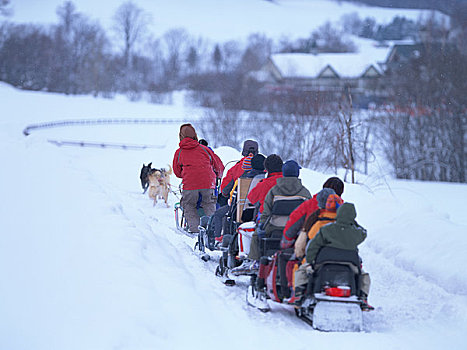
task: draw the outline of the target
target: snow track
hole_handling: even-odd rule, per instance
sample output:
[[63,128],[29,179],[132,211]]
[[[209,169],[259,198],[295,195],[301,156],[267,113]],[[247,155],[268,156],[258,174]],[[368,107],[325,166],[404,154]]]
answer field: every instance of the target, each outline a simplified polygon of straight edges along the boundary
[[[180,348],[191,346],[202,335],[203,340],[196,343],[195,348],[217,349],[221,346],[234,349],[247,345],[256,348],[277,348],[278,343],[297,349],[308,349],[310,343],[320,347],[341,347],[344,342],[350,348],[362,347],[362,343],[383,349],[405,348],[409,344],[412,349],[442,348],[448,342],[455,348],[462,342],[459,325],[467,325],[465,318],[467,301],[465,296],[449,293],[441,286],[394,262],[383,250],[373,249],[371,244],[363,245],[361,251],[365,268],[373,278],[370,301],[377,309],[373,312],[363,314],[363,333],[325,333],[317,331],[296,317],[292,307],[270,302],[271,312],[265,314],[245,304],[245,294],[249,279],[245,277],[239,279],[235,287],[225,287],[214,273],[217,261],[203,262],[193,250],[195,240],[177,232],[174,225],[173,205],[177,200],[171,193],[169,201],[172,207],[166,208],[161,202],[154,207],[146,195],[128,189],[127,181],[132,178],[131,172],[122,168],[120,176],[110,177],[103,169],[95,169],[89,164],[100,164],[103,156],[110,152],[120,153],[122,164],[132,164],[128,159],[135,156],[116,150],[101,152],[99,156],[88,149],[86,152],[96,160],[88,164],[85,158],[73,165],[74,170],[87,180],[87,187],[104,203],[110,206],[115,223],[123,229],[118,236],[112,237],[107,235],[107,239],[117,240],[111,245],[119,245],[126,241],[130,251],[118,251],[118,258],[134,275],[126,282],[136,285],[128,292],[137,308],[121,316],[130,315],[136,322],[132,332],[121,346],[131,348],[135,341],[135,333],[142,337],[143,346],[156,344],[169,348]],[[450,338],[439,337],[438,333],[449,334]],[[138,181],[135,173],[134,182]],[[167,159],[160,164],[168,163]]]
[[[241,278],[235,287],[224,287],[214,273],[219,252],[209,252],[214,258],[208,263],[201,261],[193,250],[195,240],[179,233],[174,229],[173,210],[160,206],[153,208],[145,196],[133,195],[132,201],[125,201],[129,211],[136,214],[128,219],[135,223],[145,242],[144,253],[147,263],[169,270],[171,289],[177,290],[176,295],[180,295],[180,290],[186,290],[190,292],[186,300],[180,300],[176,303],[183,308],[185,314],[195,305],[196,314],[186,317],[195,319],[200,314],[217,315],[223,324],[230,319],[235,330],[243,327],[237,323],[247,324],[245,332],[250,335],[252,329],[257,328],[260,333],[271,327],[275,330],[275,338],[279,337],[290,340],[299,336],[302,340],[319,338],[327,336],[312,329],[302,321],[296,318],[292,307],[269,302],[273,310],[266,315],[246,305],[244,300],[248,278]],[[462,320],[467,313],[467,301],[465,296],[450,294],[443,287],[431,282],[409,270],[405,270],[393,264],[389,259],[367,247],[361,253],[365,260],[365,268],[370,272],[372,279],[372,288],[370,300],[376,307],[376,311],[363,314],[364,333],[369,334],[405,333],[409,330],[414,331],[426,328],[439,330],[440,324],[444,327],[443,332],[449,332],[458,320]],[[215,328],[220,326],[215,320],[210,320]],[[222,328],[226,331],[230,331],[230,327]],[[165,256],[165,261],[159,261]]]

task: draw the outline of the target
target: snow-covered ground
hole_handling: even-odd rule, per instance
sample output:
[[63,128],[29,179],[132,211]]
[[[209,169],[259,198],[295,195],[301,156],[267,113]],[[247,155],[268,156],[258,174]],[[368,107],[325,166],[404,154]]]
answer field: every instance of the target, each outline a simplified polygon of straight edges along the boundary
[[[315,29],[322,25],[327,21],[336,22],[342,16],[346,14],[357,13],[361,18],[372,17],[376,19],[378,23],[388,23],[397,15],[406,17],[415,20],[429,16],[430,11],[370,7],[344,2],[329,0],[276,0],[271,2],[262,0],[145,0],[132,0],[136,5],[151,15],[150,28],[151,32],[158,37],[170,29],[179,28],[185,28],[192,36],[200,36],[216,42],[222,42],[230,40],[242,40],[252,33],[263,33],[276,40],[284,36],[291,38],[306,37]],[[19,22],[48,23],[57,22],[56,8],[62,4],[64,0],[52,0],[30,1],[12,1],[12,7],[14,14],[10,20]],[[112,26],[112,17],[117,9],[125,0],[108,0],[104,1],[86,0],[74,0],[77,10],[94,19],[99,19],[106,29],[110,30]]]
[[[373,280],[370,301],[378,309],[364,315],[364,333],[324,333],[316,331],[295,317],[292,308],[275,304],[271,312],[266,315],[245,305],[246,280],[231,288],[225,286],[214,276],[215,263],[203,263],[192,251],[193,240],[175,232],[173,210],[160,204],[154,208],[147,196],[141,193],[139,174],[142,164],[151,161],[158,168],[170,164],[178,141],[178,124],[61,127],[34,131],[27,138],[21,133],[27,124],[56,120],[101,117],[195,119],[197,112],[178,105],[167,106],[128,102],[124,99],[107,100],[18,91],[1,83],[0,156],[1,163],[0,182],[0,349],[249,349],[308,348],[368,349],[465,349],[467,322],[467,221],[464,206],[467,184],[428,183],[359,177],[360,185],[346,184],[344,199],[356,204],[359,222],[368,229],[368,239],[361,245],[361,254]],[[130,150],[54,146],[47,139],[55,139],[157,145],[161,148]],[[321,174],[303,168],[301,178],[311,192],[317,192],[329,174]],[[238,151],[225,147],[216,150],[225,162],[240,156]],[[178,200],[171,194],[170,205]]]

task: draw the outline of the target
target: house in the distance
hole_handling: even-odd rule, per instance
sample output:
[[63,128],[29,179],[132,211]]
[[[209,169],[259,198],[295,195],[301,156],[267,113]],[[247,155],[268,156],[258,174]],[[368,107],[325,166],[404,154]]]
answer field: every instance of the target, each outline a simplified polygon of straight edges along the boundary
[[384,68],[394,70],[400,69],[404,64],[408,63],[411,59],[418,58],[424,51],[424,45],[420,43],[416,44],[397,44],[392,47],[390,51],[386,60]]
[[376,47],[356,53],[325,53],[315,54],[293,53],[280,53],[271,55],[265,65],[258,71],[251,74],[255,79],[263,83],[265,92],[275,94],[294,92],[313,92],[334,94],[349,91],[349,89],[356,101],[370,102],[372,98],[377,99],[384,96],[384,85],[380,78],[384,75],[383,67],[391,47],[385,47]]

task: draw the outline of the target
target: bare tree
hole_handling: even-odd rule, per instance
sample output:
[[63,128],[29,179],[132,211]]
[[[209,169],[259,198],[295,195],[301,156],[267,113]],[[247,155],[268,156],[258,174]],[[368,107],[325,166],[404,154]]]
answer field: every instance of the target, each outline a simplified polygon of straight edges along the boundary
[[248,41],[247,46],[242,56],[239,68],[240,72],[245,73],[258,69],[266,62],[272,51],[272,40],[263,35],[259,34],[253,34],[248,37]]
[[318,47],[319,51],[326,52],[355,52],[356,48],[355,44],[349,39],[346,37],[344,32],[332,26],[330,22],[327,22],[313,32],[311,38],[312,41],[318,43]]
[[184,29],[179,28],[177,29],[173,29],[168,31],[164,34],[163,38],[166,48],[166,52],[167,56],[165,60],[164,67],[164,76],[166,80],[174,86],[177,84],[179,78],[182,72],[184,60],[183,61],[183,56],[188,50],[189,37],[188,32]]
[[206,111],[201,123],[200,130],[208,139],[209,143],[215,147],[222,146],[228,146],[236,148],[242,143],[245,133],[249,131],[244,128],[246,125],[239,116],[240,116],[240,111],[228,110],[221,108],[208,110]]
[[351,170],[351,182],[355,184],[355,160],[354,139],[353,128],[355,127],[353,124],[353,110],[352,97],[349,90],[343,94],[341,103],[339,105],[339,111],[337,115],[338,125],[339,131],[335,140],[336,155],[335,155],[334,159],[336,170],[342,166],[347,170]]
[[10,16],[12,13],[13,12],[11,8],[9,8],[10,2],[10,0],[0,0],[0,16]]
[[216,68],[216,72],[219,72],[221,64],[223,59],[222,54],[220,48],[218,44],[216,44],[212,55],[212,61],[214,65]]
[[238,66],[240,59],[241,55],[241,51],[239,43],[235,41],[228,41],[222,45],[221,51],[223,54],[222,66],[222,70],[225,72],[231,71]]
[[467,76],[467,57],[461,54],[454,45],[437,41],[425,43],[419,55],[391,74],[388,81],[393,97],[392,109],[383,120],[383,129],[380,137],[385,141],[386,153],[394,168],[396,176],[401,178],[437,181],[448,181],[465,182],[467,159],[465,140],[467,131],[467,117],[466,113],[467,99],[465,95]]
[[138,7],[133,2],[129,1],[122,4],[117,10],[113,17],[114,23],[113,29],[123,44],[123,55],[125,67],[129,68],[131,63],[131,57],[135,50],[135,46],[143,37],[148,26],[150,18],[148,14]]

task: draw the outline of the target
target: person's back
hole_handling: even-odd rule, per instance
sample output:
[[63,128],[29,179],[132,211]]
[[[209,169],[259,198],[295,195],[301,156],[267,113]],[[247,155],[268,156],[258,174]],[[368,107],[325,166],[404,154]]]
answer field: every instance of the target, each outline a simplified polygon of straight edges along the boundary
[[302,230],[294,245],[294,250],[296,258],[300,259],[304,258],[307,242],[314,238],[321,228],[326,225],[335,222],[337,213],[337,210],[343,202],[341,198],[330,188],[323,188],[317,195],[319,209],[308,218],[312,221],[311,227],[308,231]]
[[222,163],[209,148],[198,143],[197,135],[195,130],[191,124],[183,124],[180,128],[179,139],[180,137],[179,149],[176,150],[173,160],[173,169],[174,173],[177,177],[182,178],[182,197],[181,202],[190,232],[198,232],[199,217],[196,206],[201,194],[201,204],[206,215],[212,215],[216,207],[216,196],[215,191],[216,181],[216,177],[222,174],[224,168]]
[[313,263],[320,248],[324,246],[348,250],[356,250],[359,244],[363,242],[367,235],[366,230],[355,222],[356,214],[355,206],[351,203],[343,203],[337,211],[336,220],[334,223],[322,227],[318,233],[309,243],[306,250],[306,261],[309,263]]
[[214,188],[216,176],[212,165],[213,157],[206,147],[201,145],[196,141],[190,138],[185,138],[179,143],[180,148],[176,154],[173,166],[176,176],[182,177],[183,189],[189,190],[203,188]]
[[[267,233],[271,231],[280,228],[282,231],[285,226],[286,221],[280,226],[274,225],[274,223],[270,223],[269,225],[266,225],[269,220],[269,218],[272,214],[274,202],[279,198],[284,197],[295,197],[300,198],[304,201],[311,198],[311,194],[303,185],[301,181],[298,177],[293,177],[285,176],[277,179],[277,183],[268,193],[264,201],[264,209],[262,214],[260,218],[260,225],[265,225],[264,229]],[[291,212],[294,210],[292,208]]]
[[267,176],[263,179],[258,182],[249,192],[247,197],[249,202],[253,204],[259,203],[259,213],[262,213],[264,209],[264,200],[269,190],[277,184],[277,179],[283,176],[282,171],[283,161],[279,156],[275,154],[271,154],[266,158],[264,162],[264,166],[267,172]]
[[[260,219],[260,228],[269,231],[276,228],[274,224],[272,228],[264,227],[271,214],[275,198],[280,196],[287,197],[295,196],[303,198],[303,202],[311,197],[311,194],[303,185],[300,179],[298,178],[301,167],[293,160],[286,161],[282,167],[283,177],[277,179],[277,183],[268,193],[264,201],[264,209]],[[283,227],[286,223],[285,221]]]

